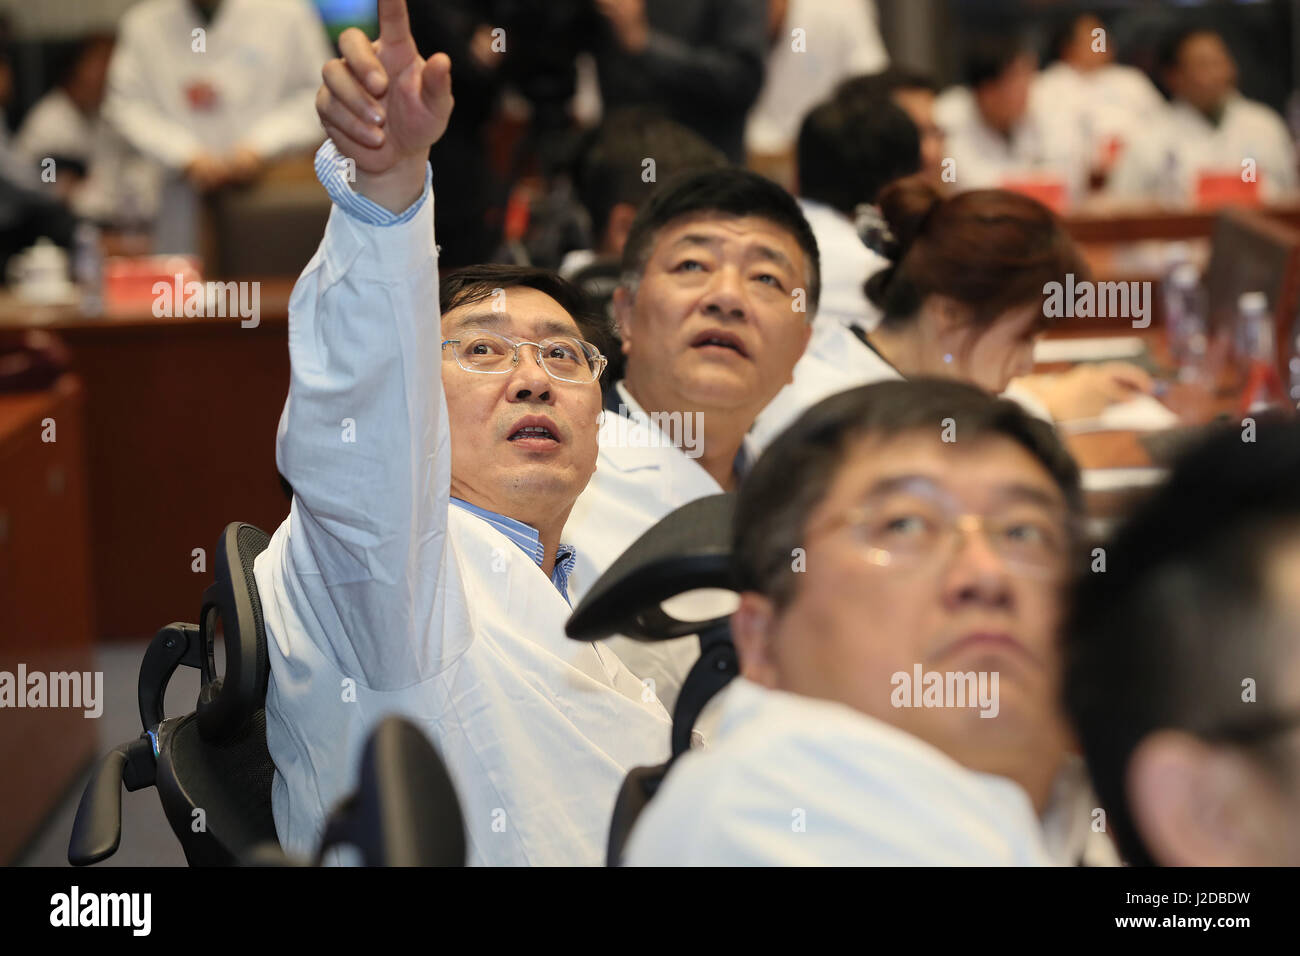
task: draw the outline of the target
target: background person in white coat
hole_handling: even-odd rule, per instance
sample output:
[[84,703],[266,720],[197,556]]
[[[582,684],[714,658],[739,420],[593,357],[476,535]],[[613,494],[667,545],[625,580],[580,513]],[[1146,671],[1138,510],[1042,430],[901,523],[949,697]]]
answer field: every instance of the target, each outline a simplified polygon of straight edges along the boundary
[[105,116],[134,147],[161,163],[169,172],[161,200],[154,245],[159,252],[198,252],[198,195],[224,184],[254,180],[268,160],[317,146],[323,137],[312,107],[322,65],[332,55],[321,20],[307,0],[145,0],[124,15],[110,68]]
[[[1077,467],[1048,424],[965,383],[925,380],[879,383],[838,394],[811,409],[772,445],[744,480],[737,503],[732,543],[742,602],[730,621],[742,674],[723,692],[709,749],[681,756],[631,832],[626,858],[630,864],[926,864],[1114,863],[1114,852],[1104,834],[1091,833],[1093,800],[1080,776],[1060,701],[1058,632],[1064,589],[1078,556],[1077,523],[1083,507]],[[986,682],[980,700],[942,696],[925,706],[898,681],[922,674],[969,674]],[[944,441],[946,422],[955,423],[954,441]]]
[[965,86],[953,86],[939,95],[934,106],[935,120],[945,133],[947,154],[953,161],[956,189],[1001,187],[1018,180],[1050,181],[1062,187],[1066,200],[1081,199],[1087,188],[1088,155],[1082,131],[1066,116],[1043,106],[1031,97],[1036,71],[1036,57],[1015,38],[992,37],[973,40],[965,62]]
[[[807,342],[821,292],[817,243],[795,200],[777,184],[751,171],[730,167],[689,173],[661,185],[637,214],[624,247],[622,281],[613,298],[626,366],[625,378],[607,386],[597,474],[575,506],[564,534],[579,553],[572,581],[576,600],[644,532],[683,503],[733,488],[745,466],[744,439],[760,409],[787,383]],[[692,637],[652,645],[618,637],[608,641],[635,675],[647,681],[671,710],[682,680],[698,656],[698,641]]]
[[1104,181],[1119,155],[1128,147],[1134,145],[1166,110],[1165,100],[1145,73],[1138,68],[1115,62],[1115,46],[1102,21],[1095,14],[1085,13],[1071,18],[1054,39],[1054,61],[1036,76],[1031,91],[1031,100],[1037,107],[1068,116],[1081,132],[1090,171],[1090,184]]
[[111,33],[89,36],[80,43],[56,84],[32,106],[15,138],[16,147],[38,167],[48,158],[56,161],[56,188],[79,217],[129,227],[152,220],[156,211],[160,182],[159,165],[131,148],[103,116],[102,105],[107,86],[107,72],[114,45]]
[[892,66],[882,72],[853,77],[841,83],[832,94],[836,98],[855,98],[874,100],[887,97],[904,110],[916,126],[920,139],[920,169],[916,176],[943,193],[949,187],[944,181],[945,140],[943,131],[935,121],[934,110],[938,89],[934,80],[925,73],[904,67]]
[[[254,565],[268,636],[267,744],[276,767],[273,808],[278,837],[289,852],[312,852],[327,813],[351,789],[365,736],[388,713],[404,714],[429,734],[447,765],[459,795],[473,864],[601,864],[616,794],[628,769],[668,756],[668,715],[606,648],[567,639],[566,577],[573,559],[559,532],[595,465],[601,355],[583,340],[572,288],[548,272],[487,266],[442,280],[442,321],[427,156],[451,114],[450,62],[444,54],[421,60],[410,35],[404,0],[379,0],[380,40],[373,44],[355,28],[340,36],[343,58],[326,64],[316,107],[330,139],[317,154],[317,171],[335,202],[324,240],[295,287],[290,306],[291,387],[279,428],[276,464],[293,486],[292,509]],[[356,192],[347,183],[340,154],[356,161]]]
[[768,0],[768,39],[770,44],[763,87],[746,120],[745,144],[752,168],[773,172],[781,184],[792,188],[793,180],[787,176],[802,119],[812,107],[827,97],[841,80],[857,74],[878,72],[889,66],[889,55],[880,36],[875,0]]
[[817,106],[805,119],[800,132],[798,154],[800,206],[815,234],[821,259],[822,292],[810,342],[795,367],[793,378],[761,412],[751,432],[751,441],[760,448],[804,410],[829,395],[881,378],[880,360],[865,342],[865,335],[879,324],[880,310],[868,300],[864,288],[868,278],[891,264],[883,254],[868,247],[859,233],[858,220],[865,207],[874,208],[880,190],[895,180],[916,174],[920,168],[920,136],[908,114],[885,94],[863,95],[856,86]]
[[1243,97],[1236,87],[1236,63],[1220,35],[1205,28],[1187,28],[1172,35],[1163,45],[1160,58],[1162,78],[1174,100],[1154,125],[1120,159],[1110,183],[1110,191],[1117,195],[1163,201],[1174,206],[1195,203],[1199,181],[1205,174],[1244,177],[1248,170],[1258,180],[1258,189],[1264,201],[1277,201],[1297,188],[1296,154],[1293,141],[1281,117],[1266,105]]

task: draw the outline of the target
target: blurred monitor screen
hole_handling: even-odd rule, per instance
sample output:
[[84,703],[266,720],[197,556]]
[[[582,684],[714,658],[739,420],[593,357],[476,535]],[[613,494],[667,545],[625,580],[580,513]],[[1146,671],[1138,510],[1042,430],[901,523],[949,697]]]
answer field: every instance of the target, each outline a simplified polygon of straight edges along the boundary
[[1289,315],[1294,311],[1297,288],[1294,266],[1300,253],[1300,233],[1260,216],[1235,210],[1217,217],[1212,238],[1212,251],[1207,273],[1207,284],[1211,328],[1218,330],[1231,329],[1236,321],[1239,297],[1245,292],[1258,291],[1267,295],[1270,311]]
[[376,0],[314,0],[316,6],[331,38],[335,40],[344,29],[353,26],[359,27],[373,37],[377,32],[377,9]]

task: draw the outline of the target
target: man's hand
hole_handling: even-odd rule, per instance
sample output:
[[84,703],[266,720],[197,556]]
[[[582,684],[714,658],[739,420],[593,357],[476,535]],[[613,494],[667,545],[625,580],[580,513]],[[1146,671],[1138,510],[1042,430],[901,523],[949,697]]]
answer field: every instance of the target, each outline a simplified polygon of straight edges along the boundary
[[227,164],[222,158],[206,153],[201,153],[189,162],[185,168],[185,175],[194,188],[201,192],[208,192],[225,184],[228,176]]
[[356,162],[358,192],[396,213],[414,203],[423,190],[428,150],[445,132],[453,107],[449,58],[440,52],[426,61],[420,57],[411,35],[406,0],[378,0],[379,39],[373,43],[357,28],[348,29],[338,38],[342,58],[329,61],[322,71],[324,82],[315,99],[320,122],[342,155]]
[[260,174],[264,167],[264,163],[261,156],[254,150],[248,147],[237,147],[227,160],[226,167],[229,180],[236,183],[247,183],[252,181]]

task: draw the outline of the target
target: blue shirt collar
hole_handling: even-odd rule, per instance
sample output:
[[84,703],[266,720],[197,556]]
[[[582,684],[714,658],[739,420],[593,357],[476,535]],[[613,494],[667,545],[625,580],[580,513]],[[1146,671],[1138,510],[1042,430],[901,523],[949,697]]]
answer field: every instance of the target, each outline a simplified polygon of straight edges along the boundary
[[[545,558],[545,550],[537,530],[521,521],[481,508],[452,495],[450,503],[482,519],[504,534],[532,559],[540,568]],[[567,603],[571,604],[567,591],[568,581],[576,560],[576,551],[571,545],[559,544],[555,564],[550,579]]]

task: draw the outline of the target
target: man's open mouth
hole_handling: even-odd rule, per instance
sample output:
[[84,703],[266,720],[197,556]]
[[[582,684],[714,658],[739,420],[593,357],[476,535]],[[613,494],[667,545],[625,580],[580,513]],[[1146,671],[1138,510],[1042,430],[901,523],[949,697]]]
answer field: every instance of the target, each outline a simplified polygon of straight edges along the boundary
[[701,348],[712,347],[729,349],[744,357],[748,357],[748,353],[739,337],[732,333],[714,329],[702,332],[694,338],[691,344],[692,348]]
[[547,440],[559,443],[558,430],[549,420],[523,419],[518,423],[508,436],[507,440],[511,441],[528,440]]

